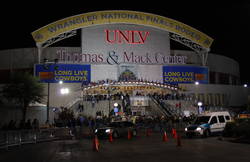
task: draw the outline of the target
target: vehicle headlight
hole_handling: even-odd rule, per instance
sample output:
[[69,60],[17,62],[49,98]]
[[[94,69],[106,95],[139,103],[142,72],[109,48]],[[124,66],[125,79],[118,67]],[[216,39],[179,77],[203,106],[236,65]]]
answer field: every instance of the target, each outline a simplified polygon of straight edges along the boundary
[[104,131],[107,133],[111,133],[109,132],[112,130],[108,129]]
[[196,129],[197,131],[201,131],[203,129],[201,127],[197,127]]
[[94,129],[96,130],[93,132],[97,133],[98,131],[98,129]]
[[186,129],[185,127],[185,131],[188,131],[187,127]]

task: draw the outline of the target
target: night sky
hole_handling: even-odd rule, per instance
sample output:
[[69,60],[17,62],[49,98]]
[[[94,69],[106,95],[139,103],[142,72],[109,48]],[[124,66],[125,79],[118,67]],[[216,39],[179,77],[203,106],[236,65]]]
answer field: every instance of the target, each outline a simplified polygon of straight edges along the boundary
[[[33,39],[31,36],[31,32],[50,23],[67,17],[92,11],[107,10],[130,10],[146,12],[161,15],[184,23],[206,34],[214,39],[214,41],[211,47],[211,52],[229,57],[236,60],[240,65],[242,83],[250,83],[250,74],[248,70],[249,59],[248,59],[250,51],[250,44],[248,40],[250,37],[250,1],[235,3],[225,2],[227,3],[221,3],[197,1],[184,1],[185,3],[178,1],[174,3],[170,1],[126,1],[96,1],[92,2],[82,1],[79,4],[79,1],[54,1],[27,1],[11,3],[12,2],[7,2],[1,5],[0,16],[1,42],[0,49],[8,49],[19,48],[36,47]],[[78,35],[55,44],[52,46],[61,46],[65,45],[70,46],[80,46],[80,35]],[[180,48],[178,45],[174,48]]]

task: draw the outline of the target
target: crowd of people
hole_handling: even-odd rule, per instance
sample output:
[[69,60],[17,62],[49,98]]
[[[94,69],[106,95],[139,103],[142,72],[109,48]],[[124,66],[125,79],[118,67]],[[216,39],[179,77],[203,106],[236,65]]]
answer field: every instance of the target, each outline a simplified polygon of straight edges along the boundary
[[[188,117],[182,116],[174,116],[170,117],[162,116],[134,116],[130,115],[124,116],[111,116],[110,118],[106,116],[104,116],[102,112],[98,112],[95,118],[94,117],[79,115],[77,118],[73,117],[66,119],[55,119],[52,125],[52,127],[67,127],[71,129],[73,134],[77,133],[76,132],[76,127],[80,127],[81,128],[85,127],[88,128],[93,131],[97,128],[102,127],[109,124],[111,122],[119,120],[124,121],[130,121],[134,123],[138,129],[143,128],[153,128],[151,129],[157,128],[160,130],[164,129],[166,130],[170,130],[170,128],[176,127],[182,127],[193,121],[195,119],[195,115],[192,115]],[[30,118],[25,123],[23,119],[18,123],[12,119],[9,123],[2,126],[1,130],[5,131],[14,130],[21,130],[25,129],[32,130],[39,130],[40,124],[39,126],[39,122],[36,118],[31,122]]]
[[[152,97],[163,100],[190,100],[190,96],[185,95],[187,94],[181,93],[182,94],[176,93],[155,93],[157,92],[152,93],[148,93],[144,92],[145,93],[137,92],[136,93],[134,96],[145,96]],[[105,100],[109,100],[109,95],[107,94],[87,94],[89,95],[85,95],[85,100],[88,101],[92,101],[96,102]],[[125,98],[128,98],[132,95],[121,93],[123,92],[120,92],[110,95],[110,100],[121,100]]]
[[[135,79],[130,79],[126,80],[120,79],[116,80],[112,79],[101,80],[94,82],[89,82],[87,86],[94,86],[104,84],[115,84],[119,82],[143,82],[155,84],[165,84],[159,81],[155,81],[146,79],[142,79],[134,78]],[[84,86],[83,84],[82,86]]]
[[[94,95],[88,94],[90,95],[85,95],[86,102],[87,101],[94,101],[96,102],[104,100],[109,100],[109,95],[107,94],[92,94]],[[128,97],[130,95],[126,94],[123,94],[122,92],[118,92],[120,93],[117,93],[110,95],[110,100],[120,100],[124,98],[124,97]]]
[[134,123],[138,129],[143,128],[151,128],[153,129],[157,127],[159,130],[164,129],[169,130],[170,128],[174,128],[186,126],[194,120],[196,116],[192,113],[189,117],[183,116],[174,116],[170,117],[162,116],[134,116],[130,115],[124,116],[113,116],[109,117],[105,116],[100,112],[94,119],[94,117],[90,117],[84,116],[81,115],[76,118],[72,118],[72,119],[66,121],[63,126],[66,126],[74,130],[76,126],[83,127],[87,127],[93,131],[97,128],[105,126],[114,121],[130,121]]

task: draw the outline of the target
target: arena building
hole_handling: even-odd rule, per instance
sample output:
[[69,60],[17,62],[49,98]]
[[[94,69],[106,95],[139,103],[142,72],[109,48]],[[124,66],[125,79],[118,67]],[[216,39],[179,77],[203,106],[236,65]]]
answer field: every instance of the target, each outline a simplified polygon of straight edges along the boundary
[[[213,39],[191,27],[175,20],[153,14],[131,11],[99,11],[74,16],[57,21],[35,31],[32,34],[37,44],[37,48],[28,48],[4,50],[0,51],[1,61],[0,68],[1,84],[7,83],[11,74],[16,71],[30,71],[40,78],[40,81],[47,86],[45,93],[47,96],[42,104],[46,107],[51,107],[49,115],[46,117],[52,121],[55,115],[52,110],[62,106],[74,109],[84,106],[84,110],[82,113],[86,115],[95,116],[97,111],[103,111],[104,115],[108,115],[113,109],[113,103],[117,102],[122,107],[124,112],[127,106],[123,103],[123,98],[118,97],[117,101],[108,99],[110,100],[98,104],[93,98],[89,99],[90,96],[101,95],[105,95],[126,94],[130,96],[130,112],[137,114],[146,115],[150,112],[163,110],[152,110],[152,107],[162,107],[159,103],[153,101],[152,94],[156,94],[165,96],[170,94],[174,99],[178,98],[178,101],[169,101],[169,98],[163,98],[165,103],[170,105],[172,111],[181,114],[197,113],[198,102],[201,102],[203,110],[239,107],[247,104],[247,89],[240,85],[240,74],[239,64],[233,59],[217,54],[209,53],[209,49],[213,41]],[[75,35],[77,30],[81,30],[81,47],[47,47],[56,42]],[[179,50],[171,49],[171,41],[176,41],[192,49],[190,50]],[[45,109],[41,107],[42,116],[45,116]],[[46,119],[43,117],[38,118],[42,121]],[[94,103],[95,110],[91,109]],[[63,84],[58,83],[63,80]]]

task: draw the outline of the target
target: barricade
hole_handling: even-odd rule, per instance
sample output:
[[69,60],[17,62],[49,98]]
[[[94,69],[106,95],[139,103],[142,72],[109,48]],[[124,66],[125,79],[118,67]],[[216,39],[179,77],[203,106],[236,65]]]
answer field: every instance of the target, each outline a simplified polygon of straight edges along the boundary
[[72,135],[69,128],[47,128],[49,129],[31,130],[22,130],[4,131],[0,131],[0,148],[4,148],[8,150],[9,147],[14,146],[20,146],[24,144],[35,143],[39,142],[56,140],[67,139],[72,139]]
[[37,142],[40,142],[51,141],[55,139],[54,136],[54,129],[47,128],[49,129],[40,129],[38,133],[37,131],[36,138],[37,136]]
[[6,142],[6,133],[2,131],[0,131],[0,148],[5,148]]
[[73,136],[70,129],[68,128],[55,128],[54,131],[54,139],[72,139]]
[[21,138],[21,132],[13,131],[7,131],[9,132],[5,132],[5,135],[6,147],[4,148],[8,149],[8,147],[13,146],[20,146],[22,141]]
[[37,138],[36,136],[37,132],[33,130],[22,130],[20,131],[16,131],[14,132],[21,135],[18,136],[17,134],[17,138],[19,138],[20,142],[20,146],[21,144],[36,143]]

